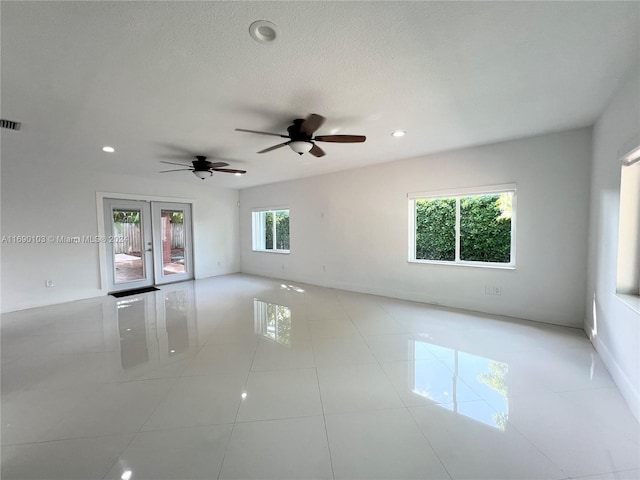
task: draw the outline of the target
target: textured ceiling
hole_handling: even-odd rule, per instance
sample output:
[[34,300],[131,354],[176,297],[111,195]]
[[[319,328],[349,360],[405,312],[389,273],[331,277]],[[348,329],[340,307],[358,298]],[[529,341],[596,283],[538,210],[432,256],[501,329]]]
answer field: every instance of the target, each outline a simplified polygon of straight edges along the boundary
[[[441,151],[593,124],[625,73],[638,62],[640,2],[127,2],[2,2],[1,7],[2,117],[23,122],[21,132],[3,132],[2,162],[54,163],[62,167],[171,179],[180,182],[199,182],[191,173],[158,174],[165,166],[158,162],[181,152],[210,155],[250,172],[242,178],[221,174],[207,180],[213,185],[239,188],[406,158]],[[279,142],[279,138],[235,132],[236,127],[284,133],[292,120],[312,112],[324,115],[328,121],[316,134],[366,134],[366,144],[322,144],[326,157],[299,156],[287,148],[260,155],[255,152]],[[276,42],[266,45],[255,42],[247,31],[254,20],[269,20],[279,27]],[[118,151],[111,156],[100,151],[102,145],[113,145]],[[394,138],[389,134],[397,128],[409,132],[404,138]]]

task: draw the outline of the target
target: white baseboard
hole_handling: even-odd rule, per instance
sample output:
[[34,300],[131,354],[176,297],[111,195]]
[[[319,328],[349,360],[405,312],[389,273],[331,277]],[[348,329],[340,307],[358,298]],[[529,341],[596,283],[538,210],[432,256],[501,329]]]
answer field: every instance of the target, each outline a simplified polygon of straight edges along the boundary
[[596,336],[591,338],[592,343],[598,354],[605,365],[616,385],[629,406],[632,413],[640,423],[640,395],[613,357],[604,343]]

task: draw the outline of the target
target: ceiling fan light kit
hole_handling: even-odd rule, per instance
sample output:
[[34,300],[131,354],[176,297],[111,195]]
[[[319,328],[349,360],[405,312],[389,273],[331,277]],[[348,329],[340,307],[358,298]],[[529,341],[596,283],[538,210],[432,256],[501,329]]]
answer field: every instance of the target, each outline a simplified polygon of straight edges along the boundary
[[195,176],[202,180],[206,179],[208,177],[212,176],[212,172],[209,171],[195,170],[193,172]]
[[301,155],[308,152],[312,149],[313,145],[311,142],[307,141],[291,141],[293,142],[289,142],[289,146],[292,150],[300,155]]

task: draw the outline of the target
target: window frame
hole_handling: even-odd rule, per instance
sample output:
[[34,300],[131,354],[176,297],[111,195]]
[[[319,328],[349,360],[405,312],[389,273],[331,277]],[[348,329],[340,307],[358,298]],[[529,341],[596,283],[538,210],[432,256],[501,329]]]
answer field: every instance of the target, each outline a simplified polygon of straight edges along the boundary
[[[513,183],[504,184],[432,191],[408,193],[408,263],[429,264],[504,269],[516,269],[516,245],[517,201],[517,185]],[[510,250],[510,263],[471,261],[460,259],[460,201],[461,197],[491,194],[501,194],[504,193],[512,193],[511,241]],[[454,261],[420,259],[416,258],[416,200],[425,199],[437,199],[456,198],[455,249],[455,257]]]
[[[618,232],[616,262],[616,294],[625,298],[634,300],[635,310],[640,305],[637,301],[640,297],[640,277],[637,284],[630,282],[627,277],[637,277],[640,269],[640,209],[638,209],[637,194],[638,196],[637,184],[640,178],[640,140],[638,135],[633,140],[634,147],[620,157],[621,163],[618,220]],[[627,257],[636,258],[637,265],[628,261]]]
[[274,219],[272,236],[275,248],[277,236],[277,231],[276,229],[277,223],[275,219],[278,212],[286,211],[290,222],[291,217],[290,208],[287,206],[278,206],[274,207],[253,208],[251,213],[252,225],[252,251],[261,252],[283,254],[290,254],[290,230],[289,233],[289,249],[266,249],[266,221],[262,221],[262,218],[266,218],[266,213],[272,213]]

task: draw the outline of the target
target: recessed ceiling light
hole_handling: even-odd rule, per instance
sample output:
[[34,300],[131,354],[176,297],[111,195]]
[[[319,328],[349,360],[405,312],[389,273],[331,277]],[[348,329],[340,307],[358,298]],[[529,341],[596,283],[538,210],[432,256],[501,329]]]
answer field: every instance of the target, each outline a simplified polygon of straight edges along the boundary
[[393,134],[390,134],[394,137],[401,137],[405,135],[406,133],[406,131],[401,130],[397,130],[391,133]]
[[276,38],[277,34],[276,29],[276,25],[268,21],[264,20],[260,20],[254,22],[250,25],[249,32],[253,39],[260,43],[268,43],[273,42]]
[[104,146],[103,148],[102,146],[102,151],[108,153],[114,153],[116,149],[110,146]]

